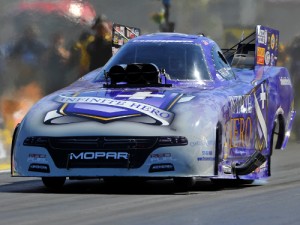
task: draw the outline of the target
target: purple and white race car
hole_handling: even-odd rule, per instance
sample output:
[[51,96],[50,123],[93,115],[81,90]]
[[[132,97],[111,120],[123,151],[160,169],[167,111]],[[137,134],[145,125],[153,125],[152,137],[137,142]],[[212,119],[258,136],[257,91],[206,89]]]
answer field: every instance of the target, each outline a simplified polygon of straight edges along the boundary
[[[202,35],[191,35],[176,33],[158,33],[139,36],[128,41],[108,62],[105,66],[86,75],[71,85],[40,100],[28,113],[15,130],[12,146],[12,176],[41,177],[46,187],[54,188],[62,186],[66,179],[102,178],[106,180],[122,178],[173,179],[176,184],[184,186],[191,186],[197,178],[207,178],[213,181],[237,180],[246,183],[269,177],[271,173],[271,158],[273,149],[282,149],[286,147],[295,115],[293,90],[289,73],[286,68],[276,66],[278,53],[279,31],[259,25],[253,33],[230,49],[222,51],[214,41]],[[116,30],[119,37],[123,37],[124,28]],[[117,44],[121,41],[115,36],[112,41]]]

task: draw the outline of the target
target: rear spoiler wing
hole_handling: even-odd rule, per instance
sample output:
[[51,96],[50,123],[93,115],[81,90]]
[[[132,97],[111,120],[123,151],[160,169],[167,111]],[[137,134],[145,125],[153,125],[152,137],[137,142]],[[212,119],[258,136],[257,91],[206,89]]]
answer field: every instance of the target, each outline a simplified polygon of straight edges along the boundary
[[232,67],[243,68],[253,68],[257,65],[268,66],[276,66],[278,57],[279,41],[279,31],[262,25],[257,25],[255,31],[248,36],[244,38],[239,42],[235,45],[228,49],[223,49],[223,53],[226,58]]

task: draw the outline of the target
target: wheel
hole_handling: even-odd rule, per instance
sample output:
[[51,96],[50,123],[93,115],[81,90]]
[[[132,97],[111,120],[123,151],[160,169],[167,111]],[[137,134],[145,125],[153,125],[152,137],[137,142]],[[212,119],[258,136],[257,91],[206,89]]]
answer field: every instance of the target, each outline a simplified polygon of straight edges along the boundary
[[58,189],[62,188],[66,180],[66,177],[42,177],[42,181],[44,185],[48,188],[53,189]]
[[194,177],[175,177],[177,178],[173,178],[174,184],[175,182],[176,188],[177,188],[181,191],[187,191],[191,189],[195,184],[196,182],[196,178]]

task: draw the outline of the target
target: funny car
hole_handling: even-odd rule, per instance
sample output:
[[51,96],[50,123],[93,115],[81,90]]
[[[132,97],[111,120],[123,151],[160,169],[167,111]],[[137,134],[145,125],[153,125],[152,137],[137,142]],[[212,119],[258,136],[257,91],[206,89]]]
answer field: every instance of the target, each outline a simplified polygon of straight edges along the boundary
[[284,149],[289,138],[295,114],[294,105],[293,89],[289,73],[286,68],[276,66],[278,54],[279,31],[258,24],[253,33],[228,50],[222,49],[211,39],[203,35],[192,35],[177,33],[157,33],[138,36],[131,39],[122,39],[127,29],[118,29],[116,33],[120,37],[113,37],[113,42],[124,44],[103,67],[89,73],[69,86],[45,97],[35,104],[15,130],[12,145],[11,170],[12,176],[41,177],[45,186],[50,188],[62,186],[66,179],[100,178],[105,180],[133,178],[154,179],[173,179],[175,184],[191,186],[198,179],[208,179],[212,181],[237,180],[248,182],[268,178],[271,174],[271,157],[274,149]]

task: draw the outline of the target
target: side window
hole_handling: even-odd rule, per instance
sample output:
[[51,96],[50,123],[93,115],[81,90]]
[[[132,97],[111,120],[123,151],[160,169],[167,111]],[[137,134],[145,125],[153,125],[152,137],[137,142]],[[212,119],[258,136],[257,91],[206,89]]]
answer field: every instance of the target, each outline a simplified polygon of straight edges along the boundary
[[212,56],[215,68],[217,72],[217,76],[221,76],[221,78],[228,80],[236,78],[229,64],[223,55],[219,47],[215,46],[212,49]]

